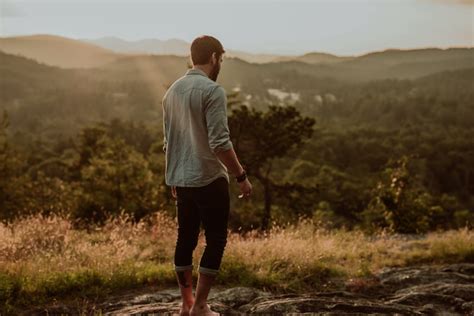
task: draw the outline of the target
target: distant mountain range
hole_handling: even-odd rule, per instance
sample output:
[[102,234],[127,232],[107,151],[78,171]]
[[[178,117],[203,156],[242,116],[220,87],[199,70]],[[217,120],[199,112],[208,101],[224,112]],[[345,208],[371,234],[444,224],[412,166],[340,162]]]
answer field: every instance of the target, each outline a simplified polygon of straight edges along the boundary
[[[5,108],[11,115],[12,123],[18,133],[24,130],[54,137],[74,134],[82,124],[119,117],[137,121],[141,120],[159,122],[161,113],[160,108],[162,98],[168,86],[187,71],[188,58],[183,56],[142,54],[120,54],[78,41],[42,38],[38,41],[20,42],[24,46],[17,45],[28,57],[2,52],[5,47],[13,49],[0,40],[0,112]],[[247,62],[238,58],[228,58],[217,81],[230,93],[239,90],[238,96],[261,110],[268,101],[277,102],[274,92],[296,97],[298,109],[305,113],[316,113],[323,102],[329,102],[325,108],[330,115],[333,101],[353,99],[359,94],[363,100],[386,107],[385,98],[397,100],[399,93],[421,93],[409,82],[420,82],[433,93],[454,96],[466,104],[472,104],[473,60],[474,48],[454,48],[445,50],[435,49],[404,51],[393,50],[375,53],[338,63],[312,64],[299,61],[284,61],[259,64]],[[387,90],[383,98],[374,100],[374,95]],[[63,67],[52,66],[48,63],[61,63]],[[345,102],[336,104],[335,111],[341,104]]]
[[[128,41],[115,37],[104,37],[97,39],[81,39],[82,41],[91,43],[104,48],[120,53],[151,54],[166,55],[189,56],[190,48],[191,43],[178,39],[161,40],[155,39],[146,39],[135,41]],[[295,60],[314,64],[321,63],[332,63],[347,60],[355,57],[340,57],[335,55],[324,53],[318,53],[314,52],[299,56],[286,56],[267,54],[255,54],[242,51],[226,49],[226,57],[235,57],[253,63],[263,63],[284,61]]]
[[[256,82],[263,81],[273,83],[282,87],[289,86],[296,82],[300,85],[311,82],[310,78],[316,78],[321,85],[326,78],[347,82],[372,80],[388,78],[410,79],[442,71],[474,67],[474,48],[450,48],[446,49],[432,48],[408,50],[393,49],[356,56],[337,56],[325,53],[314,52],[298,56],[260,55],[230,50],[221,79],[231,86],[249,83],[249,77]],[[188,55],[189,43],[178,39],[163,41],[153,39],[130,42],[112,37],[107,37],[95,40],[80,40],[51,35],[32,35],[28,36],[8,37],[0,38],[0,49],[6,53],[27,57],[42,63],[63,68],[98,68],[132,71],[139,71],[150,77],[150,68],[159,73],[152,74],[168,81],[175,79],[185,70],[190,61]]]
[[[46,64],[67,68],[86,68],[95,67],[110,62],[124,55],[142,55],[146,54],[163,55],[174,55],[188,58],[190,49],[190,43],[179,39],[160,40],[156,39],[147,39],[135,41],[128,41],[115,37],[104,37],[97,39],[72,39],[54,35],[41,34],[35,35],[8,37],[0,37],[0,50],[12,54],[16,54],[35,59]],[[313,52],[298,56],[287,56],[267,54],[256,54],[240,51],[226,49],[226,58],[238,58],[250,63],[263,63],[287,61],[298,61],[312,64],[327,63],[335,63],[350,60],[356,57],[342,57],[326,53]]]

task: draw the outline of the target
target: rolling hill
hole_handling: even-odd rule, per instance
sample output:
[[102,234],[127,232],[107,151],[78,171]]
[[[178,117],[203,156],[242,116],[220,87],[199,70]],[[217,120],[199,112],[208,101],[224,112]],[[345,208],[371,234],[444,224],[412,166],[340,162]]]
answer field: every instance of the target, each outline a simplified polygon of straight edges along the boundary
[[[114,37],[104,37],[96,39],[80,39],[83,41],[114,51],[118,53],[137,54],[175,55],[185,57],[189,56],[190,48],[191,43],[178,39],[161,40],[157,39],[146,39],[134,41],[129,41]],[[239,58],[251,63],[261,63],[278,61],[281,59],[286,59],[291,60],[298,57],[294,56],[284,56],[269,54],[255,54],[238,50],[233,50],[225,48],[226,52],[225,56]]]
[[311,52],[303,55],[297,56],[290,56],[277,58],[272,61],[274,62],[293,61],[297,61],[306,63],[311,64],[332,64],[354,59],[358,57],[350,56],[337,56],[332,54],[316,52]]
[[[474,67],[474,48],[425,48],[427,49],[404,50],[392,49],[371,53],[356,57],[345,57],[313,52],[300,56],[277,56],[266,55],[262,57],[273,61],[261,63],[250,62],[244,59],[260,58],[259,56],[237,51],[243,58],[229,56],[223,66],[222,81],[231,86],[244,85],[252,77],[252,82],[267,81],[288,88],[295,85],[298,80],[290,82],[289,78],[316,78],[320,80],[330,78],[343,82],[358,82],[389,78],[412,79],[441,71]],[[160,71],[161,78],[168,78],[164,81],[176,79],[178,73],[182,73],[189,61],[189,57],[147,53],[143,54],[130,53],[127,42],[114,38],[103,38],[115,47],[122,47],[123,53],[119,53],[77,40],[48,35],[35,35],[10,38],[0,38],[0,49],[8,53],[22,55],[46,64],[67,68],[83,68],[104,67],[110,70],[116,66],[120,69],[139,67],[145,72],[144,76],[149,76],[153,73],[146,69],[152,63],[153,69]],[[166,42],[167,47],[157,48],[162,42],[151,40],[138,42],[144,50],[155,47],[157,52],[175,51],[180,47],[184,49],[186,42],[177,40]],[[227,73],[231,74],[232,78],[227,78]],[[122,76],[128,75],[122,72]]]
[[[123,56],[102,66],[88,69],[67,69],[41,64],[32,59],[0,52],[0,88],[2,92],[0,96],[0,110],[6,109],[11,115],[12,131],[22,133],[26,130],[30,133],[47,135],[51,137],[72,135],[81,127],[93,121],[109,120],[114,117],[138,121],[160,122],[161,116],[160,106],[162,97],[168,85],[184,74],[187,68],[187,58],[171,55],[137,55]],[[304,65],[308,68],[323,69],[319,66],[293,62],[254,64],[235,58],[226,59],[226,64],[218,81],[229,92],[235,87],[240,87],[242,97],[251,96],[251,101],[257,108],[269,100],[268,89],[274,89],[301,94],[301,100],[297,105],[307,113],[312,113],[317,107],[316,95],[334,94],[337,99],[359,99],[365,102],[369,95],[378,94],[382,100],[402,92],[409,95],[411,89],[415,88],[424,95],[436,96],[440,99],[456,97],[464,103],[469,103],[473,96],[472,86],[474,66],[432,73],[409,81],[391,78],[369,81],[347,81],[339,80],[335,77],[322,77],[310,71],[304,72],[290,68]],[[336,65],[326,65],[326,71]],[[353,111],[347,108],[346,116]],[[340,72],[337,76],[344,78],[344,74]],[[417,74],[428,71],[421,69]],[[376,72],[383,72],[383,67]]]
[[34,59],[42,63],[65,68],[86,68],[95,67],[115,60],[119,55],[114,52],[88,43],[54,35],[34,35],[10,37],[0,37],[0,50],[10,54],[15,54]]

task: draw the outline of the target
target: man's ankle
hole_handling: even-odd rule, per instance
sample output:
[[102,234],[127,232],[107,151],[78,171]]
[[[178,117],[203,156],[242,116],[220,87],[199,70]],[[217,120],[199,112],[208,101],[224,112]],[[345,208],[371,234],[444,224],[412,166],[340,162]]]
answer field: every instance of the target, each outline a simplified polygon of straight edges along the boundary
[[194,302],[193,309],[203,309],[207,307],[207,302]]
[[186,300],[186,301],[181,302],[183,303],[183,306],[185,306],[189,308],[190,308],[194,305],[194,301],[195,300],[191,301]]

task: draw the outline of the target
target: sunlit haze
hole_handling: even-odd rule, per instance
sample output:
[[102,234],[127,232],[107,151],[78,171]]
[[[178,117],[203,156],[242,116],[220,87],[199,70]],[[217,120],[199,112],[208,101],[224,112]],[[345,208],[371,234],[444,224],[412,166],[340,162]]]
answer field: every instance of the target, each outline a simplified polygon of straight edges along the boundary
[[1,0],[0,33],[2,37],[35,34],[52,34],[78,39],[94,39],[106,36],[113,36],[128,40],[136,40],[149,38],[164,39],[178,38],[190,42],[197,36],[203,34],[213,35],[220,39],[226,48],[257,53],[288,54],[301,54],[312,51],[325,52],[342,55],[359,54],[391,48],[454,47],[473,46],[473,1],[439,0],[385,0],[267,1],[263,0],[245,1],[224,0],[216,1],[113,1],[109,0],[81,1],[64,0],[60,2],[35,0],[21,1]]

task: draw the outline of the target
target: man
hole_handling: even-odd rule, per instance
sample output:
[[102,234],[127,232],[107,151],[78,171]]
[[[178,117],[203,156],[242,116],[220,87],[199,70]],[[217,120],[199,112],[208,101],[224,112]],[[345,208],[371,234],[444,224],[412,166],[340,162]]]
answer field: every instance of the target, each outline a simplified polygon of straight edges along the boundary
[[[240,188],[241,196],[248,197],[251,193],[252,187],[237,157],[230,139],[227,118],[227,102],[225,90],[216,82],[225,51],[219,41],[211,36],[204,35],[196,38],[191,45],[191,58],[194,66],[168,88],[163,99],[163,110],[164,150],[166,154],[165,181],[170,186],[177,205],[178,232],[174,260],[175,270],[183,301],[180,315],[220,315],[210,310],[207,299],[211,287],[218,273],[227,239],[227,227],[230,204],[228,170],[232,173]],[[201,221],[205,232],[206,246],[200,261],[196,298],[192,292],[192,256],[198,240]]]

